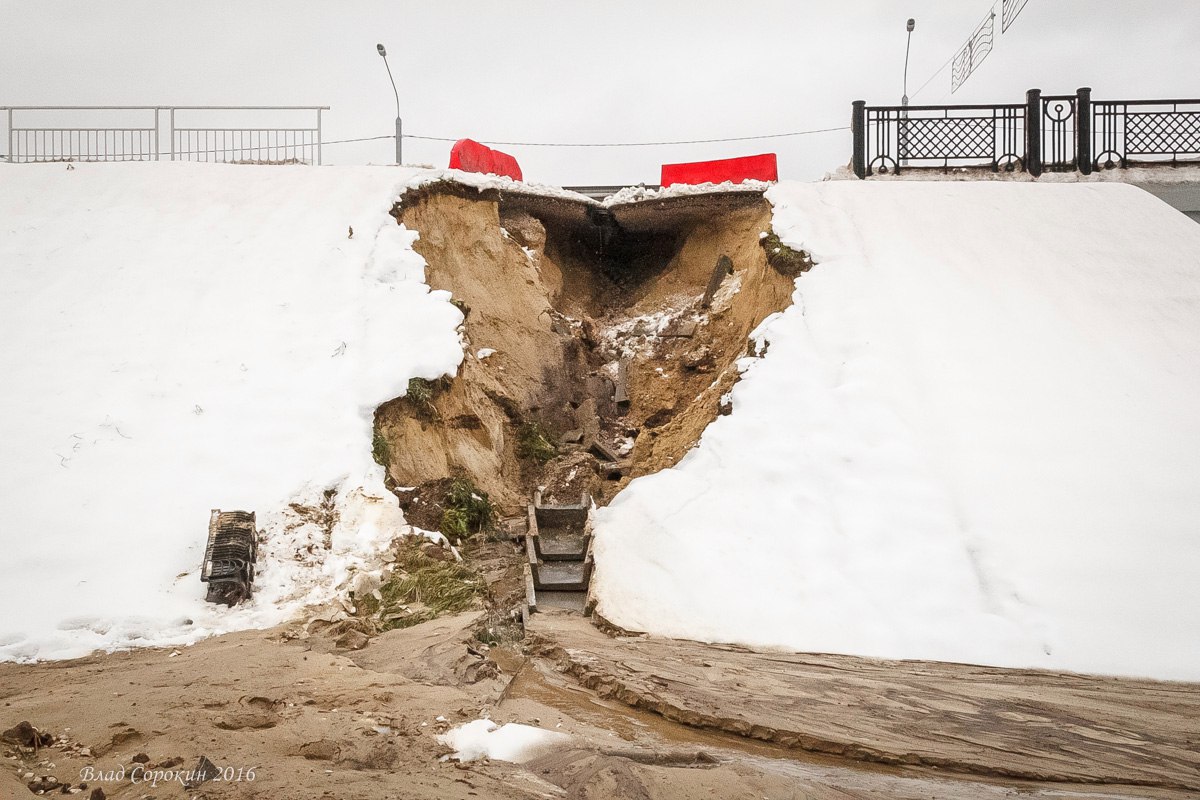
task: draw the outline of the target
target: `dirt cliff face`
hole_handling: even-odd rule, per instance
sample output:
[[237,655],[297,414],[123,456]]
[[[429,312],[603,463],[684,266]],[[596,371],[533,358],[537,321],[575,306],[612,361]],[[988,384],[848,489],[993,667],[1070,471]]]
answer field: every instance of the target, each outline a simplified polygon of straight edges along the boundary
[[[789,305],[794,280],[768,265],[759,237],[770,225],[770,207],[760,196],[741,193],[722,200],[686,198],[605,208],[578,203],[435,184],[406,194],[394,213],[399,223],[420,233],[415,248],[428,262],[427,279],[432,288],[448,290],[465,313],[466,357],[457,377],[431,384],[427,396],[396,399],[377,410],[377,431],[384,441],[390,479],[399,487],[417,487],[457,474],[471,478],[504,512],[518,513],[534,488],[544,487],[549,501],[575,501],[585,490],[604,503],[632,477],[674,465],[721,410],[721,399],[737,379],[736,360],[748,353],[747,334],[767,316]],[[731,271],[715,269],[721,256],[727,256]]]

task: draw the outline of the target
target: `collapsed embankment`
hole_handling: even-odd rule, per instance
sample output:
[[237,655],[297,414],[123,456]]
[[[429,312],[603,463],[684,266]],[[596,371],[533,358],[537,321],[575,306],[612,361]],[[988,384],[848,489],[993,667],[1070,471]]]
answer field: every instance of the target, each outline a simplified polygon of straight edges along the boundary
[[[794,282],[787,266],[769,264],[762,237],[770,228],[770,206],[756,193],[678,197],[609,207],[555,198],[484,190],[442,181],[407,193],[392,212],[399,222],[420,235],[413,248],[426,259],[429,286],[449,291],[465,315],[466,358],[455,378],[411,385],[408,395],[383,405],[376,414],[378,450],[411,523],[436,528],[441,515],[436,487],[452,476],[467,476],[502,511],[518,511],[534,488],[543,487],[549,498],[570,502],[587,490],[600,502],[612,497],[631,477],[669,467],[682,457],[721,410],[722,400],[738,377],[737,360],[748,354],[748,335],[765,317],[789,305]],[[731,270],[716,269],[721,255],[728,257]]]

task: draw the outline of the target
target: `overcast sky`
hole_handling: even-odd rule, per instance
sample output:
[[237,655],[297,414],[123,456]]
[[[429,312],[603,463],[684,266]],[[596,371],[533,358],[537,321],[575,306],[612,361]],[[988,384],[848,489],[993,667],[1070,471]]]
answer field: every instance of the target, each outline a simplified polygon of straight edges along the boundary
[[[774,133],[848,125],[851,100],[898,104],[902,88],[906,17],[915,17],[908,87],[914,103],[1020,102],[1027,88],[1065,94],[1087,84],[1098,98],[1200,97],[1200,0],[1031,0],[1003,36],[997,19],[995,49],[963,88],[951,96],[949,67],[917,94],[918,87],[948,60],[990,8],[989,0],[698,0],[671,2],[632,0],[466,2],[262,0],[167,2],[160,0],[0,0],[0,105],[74,104],[169,105],[221,104],[326,105],[325,138],[334,139],[391,134],[396,106],[375,43],[385,42],[399,91],[406,133],[496,141],[585,142],[697,139]],[[502,148],[519,157],[527,179],[560,184],[656,183],[660,163],[775,151],[783,177],[811,179],[849,160],[849,133],[837,132],[765,141],[650,148]],[[391,141],[327,146],[325,163],[391,163]],[[405,140],[405,162],[446,165],[449,143]]]

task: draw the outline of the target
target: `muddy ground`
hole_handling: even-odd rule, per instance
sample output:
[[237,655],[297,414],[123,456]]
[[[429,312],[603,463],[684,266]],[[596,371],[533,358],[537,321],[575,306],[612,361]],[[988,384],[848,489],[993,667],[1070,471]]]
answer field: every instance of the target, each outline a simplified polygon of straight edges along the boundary
[[[613,798],[811,798],[1190,797],[1198,787],[1194,734],[1178,729],[1196,721],[1196,687],[1090,678],[1066,685],[1062,676],[1021,673],[1021,702],[1011,710],[1022,715],[1041,700],[1042,719],[997,725],[972,709],[961,688],[969,682],[975,702],[1004,693],[1010,671],[969,668],[969,681],[922,665],[819,658],[797,671],[769,654],[756,654],[761,667],[748,670],[749,652],[666,640],[609,640],[577,616],[545,615],[533,641],[488,647],[474,637],[483,612],[473,611],[382,634],[361,650],[330,649],[329,641],[295,626],[221,636],[180,650],[149,649],[39,665],[0,664],[0,727],[28,720],[55,740],[36,752],[7,742],[1,747],[0,798],[33,797],[26,784],[47,775],[87,798],[97,789],[112,798]],[[700,704],[710,715],[757,717],[774,730],[808,725],[804,704],[823,706],[812,721],[826,736],[875,746],[885,729],[890,747],[914,754],[929,746],[968,765],[982,758],[1002,764],[1044,750],[1043,767],[1078,772],[1069,780],[1029,781],[916,765],[882,765],[850,755],[835,757],[673,722],[650,710],[656,697],[660,708]],[[436,737],[450,727],[482,716],[569,733],[571,740],[522,764],[453,761]],[[160,773],[191,769],[203,755],[233,778],[188,789],[174,781],[153,785],[129,780],[139,762]],[[618,692],[606,681],[579,680],[561,647],[597,674],[621,674],[639,657],[639,679]],[[808,687],[774,708],[770,700],[782,682]],[[699,664],[717,680],[678,679]],[[934,710],[926,725],[910,724],[923,705]],[[1129,785],[1127,779],[1160,784],[1187,783],[1189,788]],[[1115,783],[1095,783],[1088,770],[1106,771]],[[813,679],[814,664],[826,670],[825,683]],[[1107,706],[1093,702],[1108,690]]]

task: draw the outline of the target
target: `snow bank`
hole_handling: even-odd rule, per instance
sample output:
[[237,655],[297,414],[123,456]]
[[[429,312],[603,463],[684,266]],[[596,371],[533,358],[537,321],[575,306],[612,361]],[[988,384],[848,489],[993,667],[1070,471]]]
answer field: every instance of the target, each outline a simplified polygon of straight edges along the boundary
[[741,192],[752,193],[762,193],[774,184],[765,181],[747,180],[736,183],[732,182],[691,184],[677,183],[667,187],[649,188],[644,185],[625,187],[606,197],[600,203],[604,208],[631,203],[685,196],[719,193],[724,194]]
[[[403,519],[370,455],[374,407],[404,393],[408,379],[453,373],[462,359],[458,309],[424,284],[424,261],[410,248],[416,236],[387,214],[403,187],[430,174],[392,168],[257,167],[159,163],[106,165],[17,165],[0,167],[0,325],[4,455],[0,462],[0,660],[75,657],[97,648],[188,643],[217,632],[276,624],[307,603],[324,601],[357,570],[372,569],[375,551],[405,527]],[[255,510],[267,537],[253,601],[231,611],[204,603],[198,574],[210,508]],[[330,487],[340,519],[327,551],[324,530],[289,507],[293,502],[317,508]]]
[[595,518],[598,611],[621,626],[667,635],[792,649],[1200,680],[1200,226],[1138,189],[1117,184],[829,182],[779,185],[766,194],[775,207],[773,227],[786,243],[812,251],[818,266],[798,280],[792,308],[766,321],[757,333],[770,347],[733,390],[734,413],[711,424],[699,445],[675,468],[636,480]]
[[437,741],[457,751],[451,756],[458,761],[472,761],[484,758],[514,762],[521,762],[531,759],[551,748],[571,740],[569,735],[517,723],[510,723],[499,727],[491,720],[479,719],[457,727],[437,737]]

